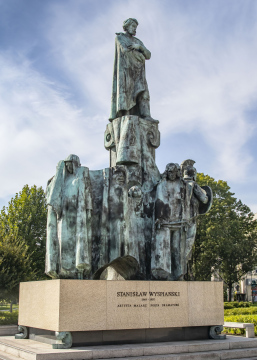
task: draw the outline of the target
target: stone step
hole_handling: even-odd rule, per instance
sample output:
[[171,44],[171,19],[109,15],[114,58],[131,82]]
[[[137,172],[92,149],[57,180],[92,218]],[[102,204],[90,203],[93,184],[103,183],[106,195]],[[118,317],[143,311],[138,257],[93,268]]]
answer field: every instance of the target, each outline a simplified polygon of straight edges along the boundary
[[220,354],[220,358],[221,360],[230,359],[239,359],[250,358],[253,360],[254,357],[256,360],[257,354],[257,348],[249,348],[247,349],[238,349],[226,351],[221,351]]
[[[199,352],[187,354],[172,354],[160,355],[146,356],[134,357],[131,359],[136,360],[229,360],[257,360],[257,356],[251,357],[249,357],[245,358],[246,353],[242,350],[238,351],[239,350],[230,350],[229,352],[225,351],[205,352]],[[128,360],[127,356],[120,358],[115,358],[115,360]],[[251,355],[252,354],[248,354],[247,356]],[[257,352],[254,353],[257,354]]]
[[26,345],[24,345],[20,346],[19,344],[15,342],[15,340],[13,336],[9,336],[7,337],[0,337],[0,351],[5,354],[6,358],[8,355],[9,357],[13,356],[14,358],[16,360],[15,358],[29,360],[37,360],[37,356],[36,352],[31,349]]
[[18,331],[18,325],[1,325],[0,328],[0,336],[6,336],[15,335]]
[[248,359],[257,359],[257,338],[249,339],[241,337],[230,336],[225,340],[184,341],[178,342],[142,344],[112,345],[79,347],[59,350],[52,348],[50,344],[41,343],[30,339],[17,340],[11,337],[0,337],[0,351],[4,360],[22,360],[55,360],[60,359],[64,360],[91,359],[105,359],[128,360],[129,357],[132,360],[169,360],[203,360]]
[[21,360],[21,358],[10,354],[5,353],[7,352],[0,351],[0,360]]
[[[161,355],[143,356],[138,356],[131,358],[134,360],[229,360],[257,360],[257,351],[256,347],[251,349],[241,349],[224,351],[215,351],[203,352],[172,354]],[[115,358],[115,360],[128,360],[128,357],[122,357],[120,358]],[[248,356],[247,358],[244,356]]]

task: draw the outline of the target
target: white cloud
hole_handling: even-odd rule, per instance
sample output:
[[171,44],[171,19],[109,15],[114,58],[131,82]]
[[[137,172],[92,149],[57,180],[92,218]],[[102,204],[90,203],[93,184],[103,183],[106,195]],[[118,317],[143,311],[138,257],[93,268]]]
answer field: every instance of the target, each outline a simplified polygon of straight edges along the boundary
[[[131,0],[102,2],[78,0],[62,2],[47,2],[49,18],[45,19],[44,34],[49,46],[46,50],[48,54],[48,67],[58,68],[72,88],[68,89],[58,79],[44,76],[26,57],[14,61],[17,54],[2,54],[0,58],[1,71],[0,98],[0,116],[2,120],[0,126],[0,161],[3,167],[8,169],[8,176],[0,191],[0,196],[16,192],[27,182],[41,184],[51,175],[58,160],[72,152],[80,156],[83,164],[95,169],[108,165],[108,154],[103,146],[103,134],[109,117],[115,32],[122,31],[122,22],[128,17],[136,17],[139,21],[137,35],[152,52],[152,59],[145,64],[151,99],[152,117],[159,119],[162,138],[178,134],[199,133],[199,138],[204,139],[202,159],[194,159],[199,163],[211,163],[210,175],[229,181],[246,181],[249,174],[257,174],[252,165],[257,156],[247,146],[247,142],[256,132],[256,127],[247,118],[247,111],[257,103],[257,82],[256,71],[257,45],[256,41],[257,25],[253,26],[247,18],[249,7],[245,6],[246,0],[237,2],[231,1],[197,1],[187,7],[180,1]],[[192,142],[183,146],[189,150],[194,146],[194,137]],[[90,6],[93,16],[85,17]],[[240,164],[240,178],[238,178],[238,164]],[[253,13],[257,6],[252,5]],[[159,150],[165,154],[165,149]]]
[[[114,40],[114,33],[122,30],[122,21],[130,15],[139,18],[138,36],[152,52],[152,58],[146,65],[151,97],[152,115],[161,121],[162,136],[168,136],[172,133],[197,131],[203,135],[206,143],[216,155],[213,164],[213,175],[219,175],[227,180],[234,179],[237,172],[238,162],[242,164],[242,180],[246,179],[253,157],[244,146],[255,130],[247,120],[246,111],[257,98],[257,77],[253,75],[256,67],[257,47],[255,39],[256,29],[245,27],[245,19],[240,18],[236,30],[221,32],[214,25],[220,13],[220,8],[208,1],[208,7],[201,11],[196,10],[193,17],[177,8],[177,2],[173,1],[173,6],[165,8],[159,1],[143,1],[111,2],[105,13],[99,12],[92,20],[86,21],[81,15],[86,9],[86,5],[79,1],[76,8],[73,1],[65,9],[62,5],[54,6],[53,17],[48,36],[51,40],[60,64],[87,99],[90,113],[105,113],[107,118],[109,114]],[[221,16],[228,17],[231,10],[229,6],[223,6]],[[243,3],[236,5],[234,12],[244,11]]]
[[[255,61],[257,54],[257,45],[255,40],[256,28],[250,28],[245,27],[244,31],[233,34],[220,34],[219,40],[203,26],[201,22],[192,22],[188,19],[187,26],[191,29],[178,27],[172,31],[179,35],[182,45],[171,39],[171,48],[160,70],[165,90],[164,95],[160,88],[152,95],[156,100],[153,104],[154,111],[161,119],[165,137],[175,133],[190,132],[197,129],[204,137],[206,142],[215,151],[215,162],[211,173],[227,180],[234,180],[238,173],[238,164],[240,164],[241,174],[239,181],[245,181],[249,175],[250,165],[253,160],[253,156],[245,146],[247,142],[256,132],[256,127],[247,119],[246,111],[257,102],[257,82]],[[165,33],[172,34],[168,25],[162,35],[165,37]],[[165,41],[168,45],[168,35]],[[166,86],[170,83],[170,89]],[[203,152],[208,151],[206,147]]]
[[[95,144],[100,134],[101,137],[104,129],[104,119],[98,116],[88,119],[81,112],[70,105],[67,98],[67,90],[60,88],[59,84],[50,82],[37,72],[31,68],[31,64],[21,58],[18,62],[14,62],[8,54],[0,56],[0,71],[1,75],[0,96],[0,116],[1,120],[0,131],[0,161],[2,169],[7,169],[6,176],[2,176],[0,192],[0,197],[18,192],[26,182],[31,185],[35,184],[44,186],[48,178],[54,173],[57,162],[65,157],[70,153],[75,153],[83,156],[83,161],[90,167],[102,166],[105,153],[103,147],[103,157]],[[88,130],[86,125],[89,121],[96,125]],[[108,156],[105,156],[107,165]],[[54,89],[59,87],[59,91]]]

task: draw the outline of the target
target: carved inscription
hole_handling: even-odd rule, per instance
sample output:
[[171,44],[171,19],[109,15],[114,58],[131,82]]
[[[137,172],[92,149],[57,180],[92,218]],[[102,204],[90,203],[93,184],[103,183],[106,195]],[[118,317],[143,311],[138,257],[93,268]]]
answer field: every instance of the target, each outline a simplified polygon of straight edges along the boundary
[[140,297],[149,295],[150,297],[155,296],[180,296],[180,292],[153,292],[149,291],[151,292],[117,292],[117,297],[123,297],[121,296],[130,297]]
[[[158,308],[167,307],[175,307],[179,306],[179,302],[173,303],[168,302],[169,298],[172,299],[170,298],[176,297],[174,298],[180,297],[180,292],[172,291],[174,292],[151,292],[153,291],[145,292],[135,292],[137,291],[131,292],[122,292],[122,291],[116,293],[117,298],[134,298],[138,300],[139,299],[143,302],[149,302],[147,301],[153,302],[154,300],[154,303],[150,303],[149,306],[152,307]],[[148,303],[131,303],[127,304],[123,303],[119,303],[116,307],[123,308],[144,307],[148,307]],[[163,298],[167,299],[167,303],[158,303],[158,299],[160,299]]]

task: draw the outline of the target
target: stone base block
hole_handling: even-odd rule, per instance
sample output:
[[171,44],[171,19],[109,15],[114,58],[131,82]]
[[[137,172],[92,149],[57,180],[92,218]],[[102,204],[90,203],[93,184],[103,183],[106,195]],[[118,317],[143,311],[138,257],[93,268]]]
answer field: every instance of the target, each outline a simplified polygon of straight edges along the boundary
[[[116,330],[90,331],[71,332],[72,338],[72,347],[81,346],[108,345],[129,344],[163,342],[183,341],[196,340],[204,340],[209,338],[209,326],[200,326],[198,327],[161,328],[151,329],[138,329]],[[55,332],[44,330],[43,329],[29,328],[29,339],[50,344],[56,344],[56,339]]]
[[223,284],[219,282],[189,282],[135,281],[68,280],[62,279],[20,283],[19,313],[19,325],[29,327],[61,332],[114,330],[172,328],[222,325],[224,320],[223,299]]

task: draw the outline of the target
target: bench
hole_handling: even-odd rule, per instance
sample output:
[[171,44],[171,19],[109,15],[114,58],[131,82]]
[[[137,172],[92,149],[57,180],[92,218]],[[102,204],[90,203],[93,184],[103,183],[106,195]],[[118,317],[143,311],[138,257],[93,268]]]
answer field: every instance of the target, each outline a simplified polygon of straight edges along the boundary
[[242,328],[246,330],[246,337],[249,338],[253,338],[255,337],[254,330],[254,324],[250,323],[246,323],[232,322],[224,322],[224,327],[233,328]]

